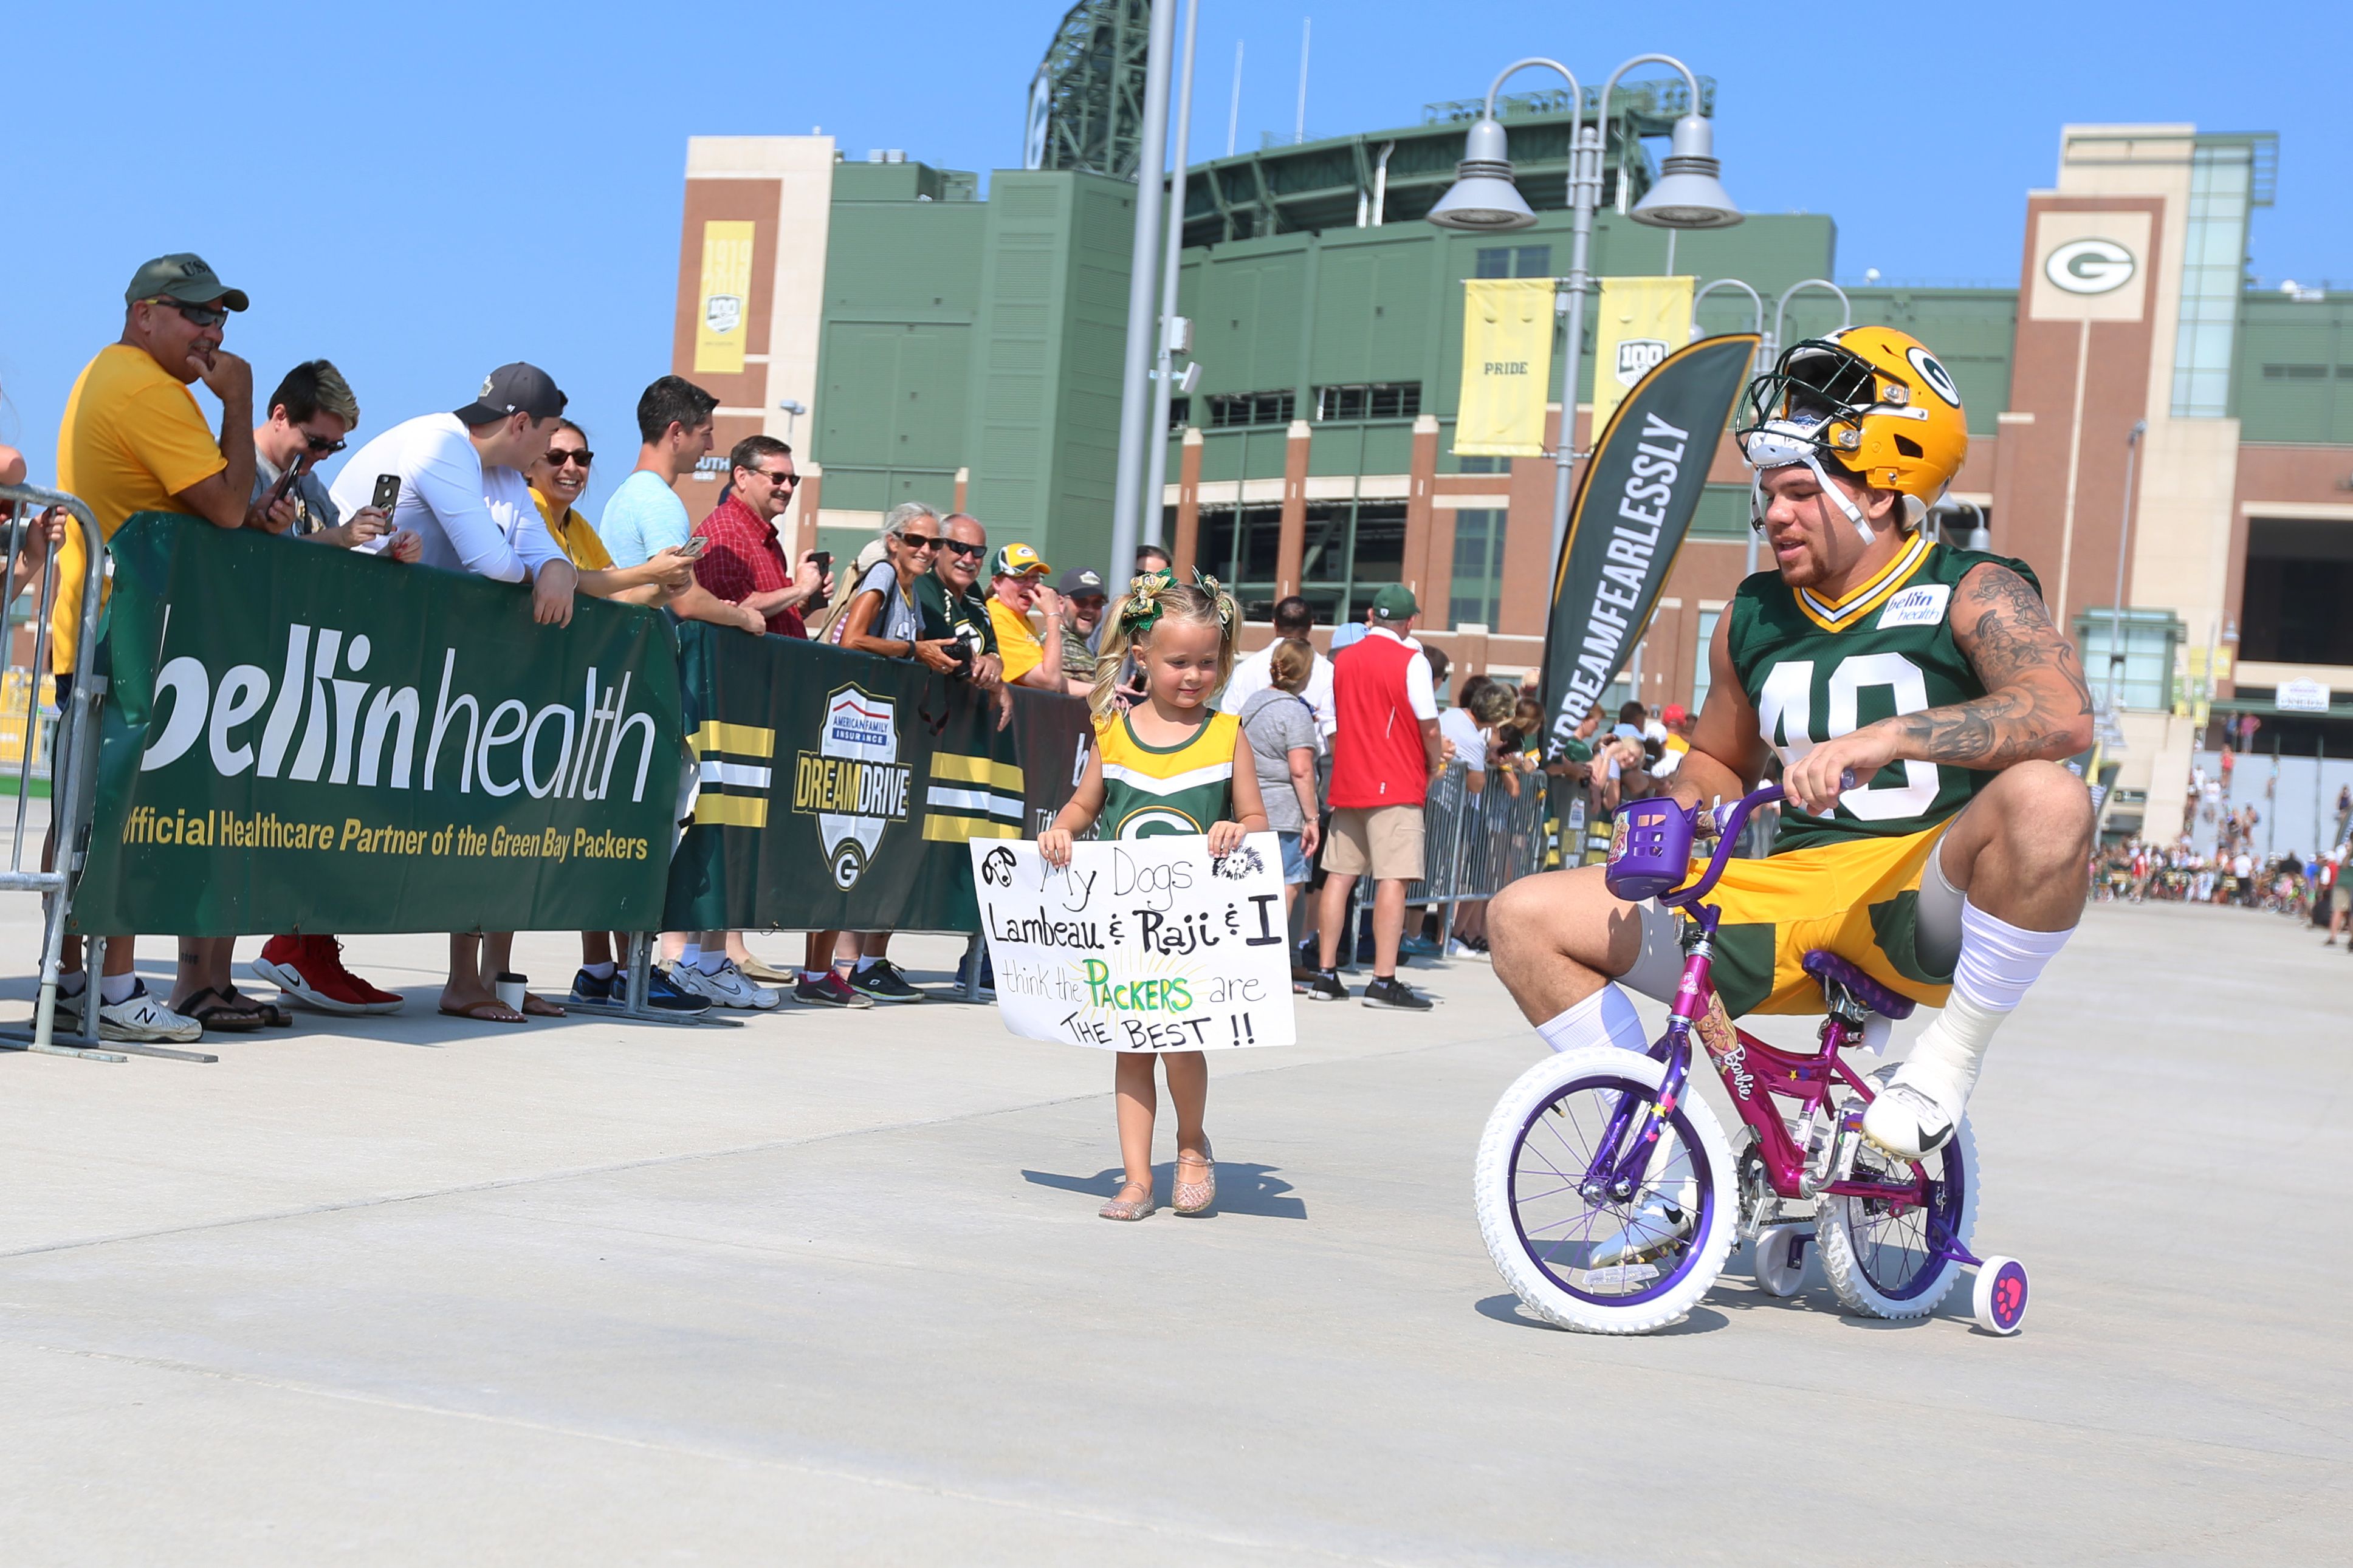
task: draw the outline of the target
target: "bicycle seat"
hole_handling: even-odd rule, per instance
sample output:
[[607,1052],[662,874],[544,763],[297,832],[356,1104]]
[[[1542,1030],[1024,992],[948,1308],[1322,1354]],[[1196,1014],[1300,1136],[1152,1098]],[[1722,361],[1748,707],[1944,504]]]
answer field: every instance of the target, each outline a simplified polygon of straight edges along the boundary
[[1845,987],[1863,1006],[1892,1020],[1904,1020],[1914,1011],[1915,1003],[1894,993],[1837,953],[1825,950],[1810,950],[1802,957],[1801,967],[1819,981],[1836,983]]

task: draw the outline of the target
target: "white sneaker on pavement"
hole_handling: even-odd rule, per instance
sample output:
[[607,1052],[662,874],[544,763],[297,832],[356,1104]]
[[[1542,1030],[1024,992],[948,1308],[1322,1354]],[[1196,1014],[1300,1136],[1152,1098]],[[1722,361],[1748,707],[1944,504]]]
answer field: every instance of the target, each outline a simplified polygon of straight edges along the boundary
[[1600,1241],[1594,1248],[1586,1267],[1593,1270],[1641,1260],[1662,1252],[1691,1231],[1694,1221],[1689,1195],[1679,1191],[1673,1198],[1657,1192],[1643,1196],[1634,1206],[1624,1229],[1616,1236]]
[[134,1043],[192,1042],[200,1038],[203,1031],[200,1022],[174,1012],[147,991],[142,981],[136,984],[132,995],[121,1003],[101,1004],[99,1010],[99,1035],[101,1039]]
[[680,989],[706,999],[716,1005],[750,1010],[768,1010],[778,1006],[781,994],[774,988],[759,985],[745,978],[731,960],[714,973],[681,963],[671,966],[668,973]]

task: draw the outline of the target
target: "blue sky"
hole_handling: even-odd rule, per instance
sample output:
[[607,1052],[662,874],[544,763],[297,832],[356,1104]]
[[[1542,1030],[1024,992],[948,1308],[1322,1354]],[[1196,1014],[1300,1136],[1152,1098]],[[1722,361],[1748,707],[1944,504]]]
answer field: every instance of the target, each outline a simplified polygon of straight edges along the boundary
[[[26,447],[37,479],[52,474],[56,420],[75,374],[119,330],[121,289],[141,259],[195,248],[255,300],[227,344],[254,362],[261,396],[295,360],[325,353],[348,374],[371,431],[465,401],[491,365],[527,357],[555,374],[601,455],[596,500],[633,461],[635,395],[668,365],[685,138],[693,133],[832,133],[853,158],[881,146],[944,166],[984,170],[1018,163],[1027,84],[1062,11],[1052,0],[871,0],[866,4],[461,5],[414,0],[401,6],[232,7],[217,14],[145,5],[16,5],[6,26],[13,101],[0,145],[0,438]],[[2025,190],[2053,178],[2059,125],[2069,121],[2190,121],[2208,130],[2276,130],[2282,136],[2279,205],[2255,215],[2251,247],[2259,278],[2353,282],[2353,138],[2344,70],[2353,28],[2346,5],[2275,4],[2233,16],[2175,1],[1854,7],[1756,4],[1592,8],[1483,0],[1204,0],[1193,153],[1223,153],[1235,42],[1246,44],[1240,143],[1293,124],[1302,17],[1314,18],[1306,119],[1311,136],[1416,123],[1424,101],[1477,95],[1511,58],[1550,53],[1592,80],[1637,52],[1673,52],[1718,82],[1717,145],[1727,185],[1749,210],[1831,212],[1840,224],[1839,276],[2014,281]]]

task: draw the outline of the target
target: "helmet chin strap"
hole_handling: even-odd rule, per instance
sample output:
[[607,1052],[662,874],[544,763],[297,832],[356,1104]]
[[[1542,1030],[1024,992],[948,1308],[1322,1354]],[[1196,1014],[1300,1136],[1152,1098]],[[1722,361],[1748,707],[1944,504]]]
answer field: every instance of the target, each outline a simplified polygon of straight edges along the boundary
[[[1811,471],[1820,489],[1833,499],[1866,547],[1873,542],[1875,537],[1866,519],[1841,488],[1831,483],[1816,455],[1808,450],[1788,462],[1773,466],[1793,466],[1800,463]],[[1766,507],[1761,479],[1767,468],[1758,468],[1752,472],[1751,529],[1763,529]]]

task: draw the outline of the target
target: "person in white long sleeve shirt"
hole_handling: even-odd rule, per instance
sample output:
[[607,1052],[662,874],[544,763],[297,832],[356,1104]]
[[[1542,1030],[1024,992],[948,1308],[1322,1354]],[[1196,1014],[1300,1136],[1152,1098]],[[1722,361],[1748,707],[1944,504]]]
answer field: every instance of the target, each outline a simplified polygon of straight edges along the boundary
[[380,475],[398,476],[402,488],[390,519],[394,531],[413,531],[421,541],[421,564],[512,583],[532,582],[534,618],[543,625],[568,625],[578,574],[550,534],[532,498],[523,469],[544,454],[567,400],[545,372],[521,362],[501,367],[488,377],[477,400],[449,414],[427,415],[391,427],[352,456],[331,489],[331,497],[346,515],[370,504]]
[[[531,586],[534,619],[542,626],[569,626],[578,573],[546,529],[522,470],[546,453],[567,400],[544,371],[518,362],[491,372],[476,400],[450,414],[423,416],[392,427],[354,453],[329,491],[345,516],[371,503],[379,475],[396,475],[402,489],[390,518],[394,530],[413,531],[422,541],[420,564]],[[483,972],[481,935],[457,932],[450,937],[450,969],[438,1005],[442,1014],[480,1021],[520,1024],[528,1013],[561,1016],[563,1008],[533,996],[521,1012],[498,999]]]

